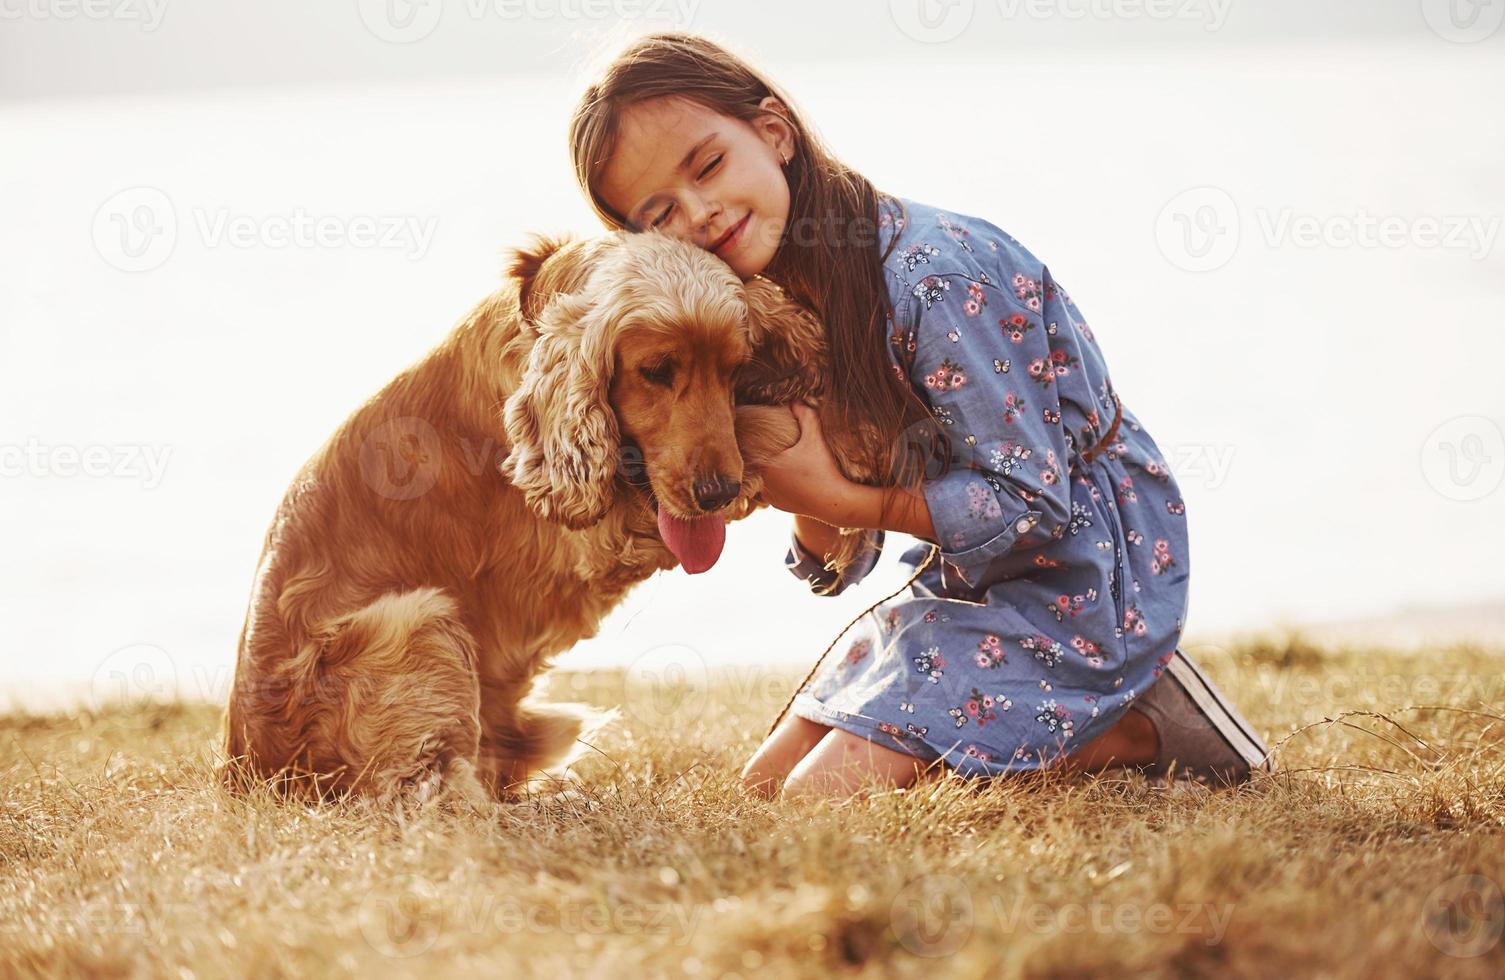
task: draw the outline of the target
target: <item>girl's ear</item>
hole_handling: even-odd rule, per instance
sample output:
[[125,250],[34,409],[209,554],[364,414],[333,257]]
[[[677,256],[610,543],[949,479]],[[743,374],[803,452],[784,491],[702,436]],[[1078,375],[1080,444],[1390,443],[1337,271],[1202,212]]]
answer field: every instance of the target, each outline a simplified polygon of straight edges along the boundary
[[576,530],[598,523],[612,503],[619,446],[618,424],[608,401],[612,348],[606,316],[586,297],[568,294],[556,296],[538,316],[538,334],[517,390],[505,401],[504,422],[511,449],[502,470],[539,517]]
[[753,350],[751,357],[739,370],[736,383],[736,401],[747,404],[786,404],[805,398],[817,398],[823,393],[826,362],[825,327],[813,314],[791,299],[779,286],[760,276],[744,283],[744,294],[749,313],[748,324]]
[[770,95],[763,98],[758,104],[763,113],[754,122],[760,134],[786,161],[793,158],[795,150],[795,136],[790,112],[778,97]]

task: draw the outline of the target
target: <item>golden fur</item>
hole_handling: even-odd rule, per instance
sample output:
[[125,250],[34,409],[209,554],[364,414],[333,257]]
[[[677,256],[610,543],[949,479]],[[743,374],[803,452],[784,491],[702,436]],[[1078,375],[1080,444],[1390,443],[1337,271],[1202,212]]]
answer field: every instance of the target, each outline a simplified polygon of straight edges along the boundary
[[[736,520],[758,507],[758,466],[796,441],[798,428],[785,403],[819,392],[823,357],[821,326],[766,280],[744,283],[709,253],[658,234],[618,234],[582,241],[542,240],[515,253],[510,276],[432,351],[352,414],[293,480],[267,535],[243,629],[224,731],[227,782],[268,779],[282,789],[359,793],[385,799],[450,790],[474,800],[504,797],[534,774],[568,761],[592,712],[582,706],[534,702],[528,691],[552,657],[591,634],[632,585],[677,563],[659,536],[653,502],[682,517],[696,515],[695,486],[709,474],[741,485],[724,516]],[[673,396],[649,376],[670,358],[679,383]]]

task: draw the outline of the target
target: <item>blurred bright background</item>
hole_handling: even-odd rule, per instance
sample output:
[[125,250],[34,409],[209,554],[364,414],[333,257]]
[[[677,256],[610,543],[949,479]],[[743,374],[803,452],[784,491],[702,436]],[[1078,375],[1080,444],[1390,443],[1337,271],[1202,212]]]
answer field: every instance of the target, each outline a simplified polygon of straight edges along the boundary
[[[1285,625],[1342,626],[1413,642],[1499,630],[1505,604],[1505,242],[1505,0],[896,0],[863,4],[724,0],[274,0],[232,5],[151,0],[0,0],[0,693],[0,706],[172,686],[190,696],[223,700],[263,533],[294,471],[354,407],[437,341],[498,281],[503,249],[533,231],[598,231],[572,180],[565,139],[568,114],[592,67],[634,34],[665,26],[706,32],[763,65],[840,155],[888,191],[993,221],[1028,245],[1071,290],[1107,355],[1117,388],[1163,449],[1186,495],[1193,555],[1189,644]],[[637,589],[594,638],[560,659],[563,666],[809,664],[852,616],[902,583],[897,535],[877,573],[838,599],[816,598],[782,568],[789,518],[767,511],[731,528],[724,559],[709,575],[661,574]]]

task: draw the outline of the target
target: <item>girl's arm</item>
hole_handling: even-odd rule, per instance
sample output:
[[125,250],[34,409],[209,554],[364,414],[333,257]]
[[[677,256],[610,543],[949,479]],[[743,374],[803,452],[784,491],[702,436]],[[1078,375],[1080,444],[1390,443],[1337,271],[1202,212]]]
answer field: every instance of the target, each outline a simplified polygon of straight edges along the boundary
[[[968,254],[932,252],[931,271],[895,313],[899,322],[914,322],[913,381],[924,384],[932,411],[949,427],[955,454],[944,473],[926,479],[920,494],[880,490],[850,483],[817,451],[814,425],[803,457],[805,481],[780,473],[785,508],[839,526],[898,530],[938,544],[943,558],[965,582],[978,582],[992,564],[1024,541],[1028,546],[1063,533],[1073,517],[1069,467],[1075,444],[1064,428],[1058,380],[1081,368],[1080,345],[1092,342],[1047,270],[1020,248],[1003,248],[1002,269],[985,270]],[[1092,411],[1080,438],[1097,439],[1103,426],[1100,411]],[[1000,289],[998,281],[1015,281],[1015,290]],[[1098,398],[1107,399],[1110,392],[1104,378]]]
[[839,527],[898,531],[935,542],[935,531],[926,498],[894,488],[885,490],[850,481],[841,471],[821,429],[818,412],[808,405],[798,403],[790,406],[801,426],[801,435],[796,444],[769,462],[762,472],[764,483],[761,500],[797,516],[796,532],[807,550],[822,555],[834,541]]
[[789,551],[785,555],[785,566],[797,577],[805,581],[816,594],[826,596],[838,595],[849,586],[864,579],[875,567],[882,549],[885,535],[881,530],[870,530],[864,536],[864,546],[853,564],[839,575],[825,567],[831,552],[836,548],[840,536],[839,529],[807,516],[795,515]]
[[794,518],[794,535],[804,549],[816,555],[826,555],[830,553],[839,539],[839,529],[812,517],[796,514]]
[[[876,529],[900,532],[935,543],[936,535],[928,504],[924,496],[897,488],[884,489],[847,481],[842,493],[833,501],[830,515],[820,517],[831,533],[830,541],[835,541],[836,527]],[[797,534],[809,544],[803,533],[804,527],[799,521],[810,519],[797,517]],[[810,527],[812,535],[822,534],[817,527]]]

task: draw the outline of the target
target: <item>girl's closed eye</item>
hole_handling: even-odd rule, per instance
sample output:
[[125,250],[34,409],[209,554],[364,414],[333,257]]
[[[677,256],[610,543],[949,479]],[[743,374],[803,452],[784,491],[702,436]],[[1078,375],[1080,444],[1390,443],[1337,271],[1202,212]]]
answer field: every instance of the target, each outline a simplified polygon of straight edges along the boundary
[[[718,169],[724,160],[724,154],[717,154],[703,166],[696,178],[704,180]],[[656,228],[661,227],[673,213],[673,205],[669,204],[653,219],[652,226]]]

